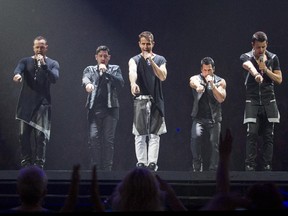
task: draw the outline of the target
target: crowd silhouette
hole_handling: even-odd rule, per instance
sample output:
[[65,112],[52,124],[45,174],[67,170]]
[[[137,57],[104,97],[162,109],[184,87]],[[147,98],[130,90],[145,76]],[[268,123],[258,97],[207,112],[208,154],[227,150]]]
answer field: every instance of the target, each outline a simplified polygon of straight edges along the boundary
[[[96,165],[92,166],[91,187],[90,194],[85,194],[90,196],[90,207],[84,210],[87,212],[138,212],[171,211],[177,212],[196,211],[235,211],[242,210],[246,211],[253,210],[286,210],[284,197],[276,183],[272,182],[258,182],[250,186],[243,195],[231,190],[230,182],[229,170],[233,139],[230,129],[226,129],[225,137],[221,132],[219,146],[219,160],[217,170],[215,176],[216,189],[214,197],[198,209],[190,209],[185,206],[174,190],[172,186],[155,172],[143,167],[136,167],[127,172],[123,179],[117,184],[112,193],[105,201],[101,197],[98,182]],[[63,205],[57,210],[45,208],[43,202],[47,193],[48,178],[44,170],[39,167],[34,165],[26,167],[20,169],[17,179],[17,190],[20,201],[20,205],[8,209],[2,210],[2,213],[32,212],[51,213],[80,212],[77,207],[79,196],[79,188],[81,180],[80,165],[76,164],[72,168],[70,185]]]

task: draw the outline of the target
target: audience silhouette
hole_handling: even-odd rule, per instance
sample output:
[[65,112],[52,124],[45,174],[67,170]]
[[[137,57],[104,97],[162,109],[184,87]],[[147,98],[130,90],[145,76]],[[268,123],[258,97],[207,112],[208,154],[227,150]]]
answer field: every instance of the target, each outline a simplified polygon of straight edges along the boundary
[[230,129],[226,129],[226,134],[224,139],[222,138],[222,134],[220,135],[219,154],[219,161],[218,168],[216,174],[216,195],[200,210],[215,211],[220,211],[245,210],[284,210],[285,208],[283,201],[283,197],[278,187],[275,183],[271,182],[267,182],[263,183],[259,182],[252,185],[243,196],[234,192],[230,192],[230,182],[229,173],[230,157],[232,149],[232,145],[233,139]]
[[[170,184],[161,178],[158,173],[142,167],[136,167],[129,171],[124,177],[116,186],[112,194],[104,203],[101,199],[98,183],[96,166],[94,165],[92,169],[90,199],[91,203],[90,208],[85,211],[91,212],[108,212],[106,211],[119,212],[172,211],[186,211],[190,210],[181,201]],[[258,182],[248,188],[248,190],[242,195],[232,191],[230,187],[230,181],[229,170],[233,139],[230,129],[227,129],[224,138],[220,133],[219,152],[219,159],[216,174],[216,191],[214,197],[199,209],[199,211],[224,211],[247,210],[285,210],[283,195],[276,183],[266,181],[264,182]],[[66,212],[76,212],[81,210],[77,209],[80,182],[81,178],[80,171],[80,165],[77,164],[73,166],[68,194],[62,207],[58,211],[43,207],[43,202],[47,194],[48,179],[44,170],[35,165],[21,168],[17,178],[17,191],[19,195],[20,205],[1,212],[2,213],[33,212],[47,213]]]
[[43,201],[47,193],[47,189],[48,179],[46,174],[44,170],[35,165],[24,167],[24,168],[20,169],[17,180],[17,191],[19,195],[20,201],[20,205],[7,210],[9,212],[51,212],[53,211],[43,207]]

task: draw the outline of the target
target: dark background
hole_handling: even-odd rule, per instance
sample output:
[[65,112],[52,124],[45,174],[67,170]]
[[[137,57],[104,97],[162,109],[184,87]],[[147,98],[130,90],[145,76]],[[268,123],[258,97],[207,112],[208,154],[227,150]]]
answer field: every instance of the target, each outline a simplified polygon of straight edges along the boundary
[[88,169],[87,128],[85,104],[87,95],[81,85],[82,73],[85,66],[97,64],[94,57],[96,47],[103,44],[110,46],[112,57],[110,63],[120,65],[125,81],[125,86],[120,92],[120,119],[116,135],[114,165],[114,170],[126,170],[135,166],[134,137],[132,133],[132,101],[128,76],[128,59],[141,51],[138,46],[138,34],[145,30],[151,31],[155,37],[154,52],[164,56],[167,60],[168,78],[163,84],[165,101],[166,119],[168,133],[161,136],[159,159],[159,170],[176,171],[189,170],[191,165],[190,139],[192,100],[192,93],[188,83],[191,76],[200,72],[200,60],[206,56],[212,56],[216,65],[216,73],[227,81],[227,100],[222,104],[223,112],[222,129],[231,128],[234,137],[231,170],[244,170],[245,135],[246,127],[242,124],[245,98],[244,75],[239,58],[241,54],[251,49],[250,41],[253,33],[260,30],[267,33],[269,40],[268,50],[278,55],[283,75],[283,83],[275,88],[282,122],[276,125],[274,152],[274,170],[287,170],[287,103],[287,61],[288,31],[286,23],[288,16],[288,1],[284,0],[173,0],[8,0],[0,0],[0,57],[1,61],[0,68],[1,77],[0,82],[0,169],[17,169],[19,165],[18,123],[15,119],[15,113],[18,97],[21,87],[12,81],[13,72],[20,58],[33,55],[32,47],[34,38],[40,34],[48,38],[48,56],[60,62],[60,78],[56,84],[51,86],[52,102],[52,123],[51,140],[47,147],[47,156],[46,169],[71,169],[74,163],[80,163],[84,169]]

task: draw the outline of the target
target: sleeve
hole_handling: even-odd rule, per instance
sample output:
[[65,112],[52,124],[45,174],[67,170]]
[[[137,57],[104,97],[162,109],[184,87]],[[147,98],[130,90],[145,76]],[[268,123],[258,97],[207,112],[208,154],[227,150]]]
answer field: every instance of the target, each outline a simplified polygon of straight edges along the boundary
[[14,75],[18,74],[22,75],[25,68],[26,63],[24,62],[26,62],[25,59],[21,59],[18,63],[14,71]]
[[115,88],[119,88],[124,86],[124,81],[120,67],[117,65],[112,68],[112,72],[110,73],[104,73],[107,78],[113,83],[111,84],[117,87]]
[[273,59],[273,70],[281,70],[280,65],[279,59],[277,55],[275,55]]
[[87,84],[92,83],[91,76],[91,66],[90,68],[89,66],[85,68],[83,72],[82,81],[82,85],[84,88]]
[[51,83],[56,83],[57,79],[58,81],[59,75],[59,71],[60,67],[58,62],[57,61],[53,61],[51,65],[52,66],[47,67],[46,72],[47,70],[48,76],[48,78]]
[[250,58],[247,54],[248,53],[245,53],[241,55],[240,58],[241,62],[243,63],[251,59]]

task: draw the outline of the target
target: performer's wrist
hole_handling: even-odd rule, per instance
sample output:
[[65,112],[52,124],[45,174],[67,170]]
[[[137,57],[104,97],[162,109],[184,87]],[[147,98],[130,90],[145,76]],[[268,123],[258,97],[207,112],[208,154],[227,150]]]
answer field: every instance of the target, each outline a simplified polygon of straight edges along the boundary
[[248,70],[252,76],[257,77],[255,76],[260,75],[260,73],[253,67],[249,67]]

